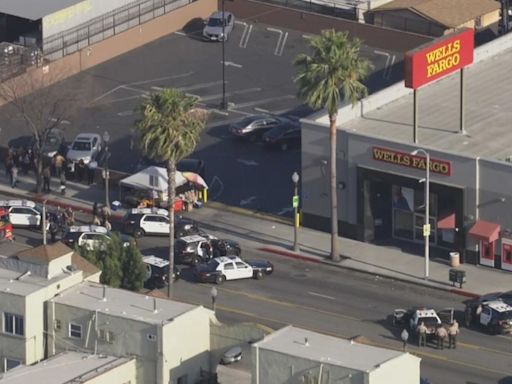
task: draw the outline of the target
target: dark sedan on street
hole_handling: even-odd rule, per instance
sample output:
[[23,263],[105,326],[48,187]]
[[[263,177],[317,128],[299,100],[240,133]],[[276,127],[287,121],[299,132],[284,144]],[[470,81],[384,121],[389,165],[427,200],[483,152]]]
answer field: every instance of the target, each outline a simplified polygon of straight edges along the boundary
[[248,116],[237,122],[230,125],[229,130],[236,138],[242,138],[247,139],[250,141],[255,141],[261,138],[263,134],[271,129],[282,126],[293,125],[293,120],[284,117],[274,116],[266,114],[262,114],[260,115]]
[[301,142],[301,134],[300,123],[293,121],[292,123],[279,126],[272,129],[268,131],[264,134],[262,138],[264,143],[269,146],[278,148],[284,151],[294,147],[299,147]]

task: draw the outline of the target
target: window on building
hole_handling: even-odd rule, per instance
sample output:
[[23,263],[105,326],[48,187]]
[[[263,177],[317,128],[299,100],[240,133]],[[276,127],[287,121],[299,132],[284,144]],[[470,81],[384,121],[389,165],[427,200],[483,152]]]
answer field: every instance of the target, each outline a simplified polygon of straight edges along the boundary
[[23,363],[19,360],[9,358],[5,358],[4,361],[4,371],[8,371],[22,364]]
[[82,326],[78,324],[70,323],[69,326],[69,337],[80,339],[82,338]]
[[22,336],[24,335],[24,320],[23,316],[6,312],[4,314],[4,332],[15,335]]

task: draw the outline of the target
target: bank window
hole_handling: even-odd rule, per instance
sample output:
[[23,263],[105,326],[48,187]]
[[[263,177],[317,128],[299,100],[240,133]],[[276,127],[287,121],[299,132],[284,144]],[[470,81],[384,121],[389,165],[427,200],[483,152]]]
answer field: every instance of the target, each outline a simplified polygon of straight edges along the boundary
[[20,365],[21,365],[22,362],[20,360],[8,358],[5,358],[4,361],[4,371],[8,371]]
[[510,244],[503,244],[503,252],[502,259],[504,263],[508,264],[512,264],[512,245]]
[[[416,190],[414,196],[414,211],[424,213],[425,211],[424,196],[425,198],[424,190]],[[429,214],[433,217],[437,217],[438,207],[437,200],[437,194],[430,193],[429,204]]]
[[70,323],[69,326],[69,337],[74,338],[81,339],[82,337],[82,326],[78,324]]
[[491,247],[489,243],[487,242],[483,242],[482,240],[482,257],[486,259],[492,259],[494,258],[492,254],[491,253]]
[[4,312],[4,317],[3,321],[4,329],[3,329],[5,333],[8,333],[13,335],[22,336],[24,335],[24,320],[23,316],[6,312]]

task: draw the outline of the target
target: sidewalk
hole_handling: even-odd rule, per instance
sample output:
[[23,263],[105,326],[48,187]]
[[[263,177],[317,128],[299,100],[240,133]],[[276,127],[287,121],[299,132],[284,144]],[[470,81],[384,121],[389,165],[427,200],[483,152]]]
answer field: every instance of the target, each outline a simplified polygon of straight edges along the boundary
[[[293,227],[286,219],[273,217],[239,208],[230,207],[214,202],[209,202],[205,208],[195,210],[188,215],[200,222],[203,228],[217,232],[241,242],[245,246],[283,256],[321,263],[412,283],[450,291],[469,297],[497,291],[511,290],[512,273],[481,266],[463,264],[458,268],[466,271],[467,282],[462,289],[455,288],[448,280],[449,266],[446,260],[432,257],[429,264],[430,272],[428,281],[424,280],[424,262],[421,246],[416,253],[410,253],[395,246],[379,246],[343,238],[339,238],[342,261],[336,263],[329,261],[330,241],[330,234],[306,228],[299,228],[300,253],[292,253]],[[0,178],[0,194],[6,194],[39,201],[46,200],[49,205],[71,206],[74,210],[87,212],[91,211],[93,201],[104,202],[104,190],[101,185],[88,186],[71,182],[67,183],[66,197],[54,192],[47,195],[37,196],[30,192],[35,189],[33,177],[22,176],[17,188],[11,188],[3,174]],[[120,218],[124,213],[124,209],[114,213],[114,217]],[[53,191],[58,191],[58,184],[56,180],[52,180]],[[111,200],[114,200],[115,193],[111,193]]]

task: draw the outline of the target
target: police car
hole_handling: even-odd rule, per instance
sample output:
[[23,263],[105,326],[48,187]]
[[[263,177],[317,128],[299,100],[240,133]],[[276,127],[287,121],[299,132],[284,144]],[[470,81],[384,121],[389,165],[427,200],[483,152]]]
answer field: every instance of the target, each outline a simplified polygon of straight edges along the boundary
[[[62,241],[70,247],[79,246],[83,246],[90,250],[95,249],[102,246],[106,241],[110,241],[112,236],[112,232],[108,231],[105,227],[93,225],[84,225],[82,226],[71,226],[66,233]],[[123,246],[127,247],[131,244],[133,240],[131,237],[121,234],[120,236]]]
[[272,274],[274,268],[272,264],[265,260],[249,261],[245,261],[236,256],[229,256],[227,257],[220,257],[214,258],[207,263],[197,265],[195,268],[195,272],[197,279],[201,282],[213,282],[220,284],[227,280],[244,279],[248,278],[261,279],[266,275]]
[[41,227],[42,221],[42,207],[30,200],[0,200],[0,206],[4,207],[8,212],[9,220],[14,227],[33,227],[37,228]]
[[[168,211],[164,209],[147,208],[139,209],[136,208],[129,211],[123,219],[123,232],[130,234],[137,238],[146,235],[169,235],[169,224]],[[197,234],[199,231],[197,224],[192,220],[175,214],[175,238],[183,237],[187,235]]]
[[212,235],[202,232],[196,235],[187,236],[180,238],[176,241],[174,251],[176,263],[197,265],[197,264],[208,261],[213,257],[226,256],[239,256],[241,253],[241,249],[238,243],[232,240],[220,239]]
[[479,317],[477,319],[480,325],[484,327],[490,334],[501,334],[512,333],[512,306],[500,300],[496,300],[483,303]]
[[[144,283],[147,289],[160,289],[167,285],[167,276],[169,269],[169,261],[152,255],[149,255],[142,258],[147,270],[146,280]],[[175,280],[179,279],[181,273],[175,266],[174,268],[173,279]]]
[[410,335],[416,335],[417,328],[422,322],[427,327],[427,336],[434,336],[437,328],[443,324],[451,324],[454,319],[454,308],[448,308],[438,311],[431,308],[422,307],[409,310],[401,309],[395,309],[393,313],[393,325],[403,325],[408,326]]

